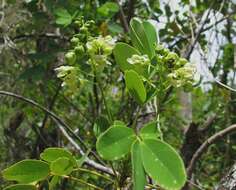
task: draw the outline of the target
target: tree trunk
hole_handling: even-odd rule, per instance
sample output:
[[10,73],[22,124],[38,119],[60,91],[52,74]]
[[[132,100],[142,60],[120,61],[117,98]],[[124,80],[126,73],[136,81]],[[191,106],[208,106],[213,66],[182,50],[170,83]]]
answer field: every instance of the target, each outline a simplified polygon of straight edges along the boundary
[[236,162],[229,171],[222,179],[220,182],[220,183],[216,188],[216,190],[236,190]]

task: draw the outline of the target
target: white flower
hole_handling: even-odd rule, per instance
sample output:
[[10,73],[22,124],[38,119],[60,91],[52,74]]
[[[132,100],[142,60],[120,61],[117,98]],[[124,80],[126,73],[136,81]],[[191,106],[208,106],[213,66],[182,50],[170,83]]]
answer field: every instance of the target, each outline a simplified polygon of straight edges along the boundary
[[135,55],[131,55],[133,56],[129,58],[128,57],[127,62],[134,65],[136,64],[145,65],[149,65],[150,63],[150,61],[147,55],[141,55],[133,54]]

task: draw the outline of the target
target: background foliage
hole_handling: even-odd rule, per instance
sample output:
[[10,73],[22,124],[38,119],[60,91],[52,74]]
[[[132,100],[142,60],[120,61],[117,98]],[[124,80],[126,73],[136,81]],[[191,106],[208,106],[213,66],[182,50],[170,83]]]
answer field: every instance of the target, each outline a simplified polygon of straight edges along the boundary
[[[125,89],[125,82],[118,67],[113,58],[109,60],[113,67],[106,67],[101,77],[101,86],[96,85],[96,78],[89,74],[90,70],[82,58],[79,63],[84,72],[80,74],[78,86],[73,86],[69,90],[61,86],[62,81],[58,79],[55,69],[66,63],[65,55],[71,48],[71,38],[80,31],[80,23],[76,22],[82,18],[86,21],[93,20],[94,24],[90,24],[89,31],[91,36],[110,35],[118,41],[130,43],[130,38],[127,32],[130,19],[135,16],[144,19],[152,19],[159,33],[159,42],[166,47],[184,57],[197,66],[200,77],[199,82],[191,92],[186,94],[182,89],[173,89],[166,96],[158,108],[160,113],[159,122],[165,140],[181,152],[186,165],[189,161],[189,157],[208,137],[229,126],[236,123],[236,93],[228,88],[223,87],[222,83],[231,87],[236,88],[235,77],[235,18],[236,6],[234,2],[217,0],[212,1],[194,0],[164,1],[150,0],[146,1],[138,0],[115,1],[99,0],[67,0],[26,0],[1,0],[0,12],[0,90],[10,91],[32,99],[55,113],[67,123],[73,130],[75,134],[79,135],[91,150],[95,150],[95,143],[98,135],[109,126],[103,99],[105,97],[107,104],[115,120],[121,120],[130,125],[133,121],[138,106]],[[0,161],[0,168],[2,169],[16,162],[26,158],[38,158],[46,147],[65,147],[71,150],[75,155],[79,155],[60,131],[55,123],[48,114],[37,109],[26,103],[7,96],[0,96]],[[212,189],[217,186],[227,170],[233,165],[235,158],[235,135],[230,135],[210,147],[197,164],[191,189]],[[127,171],[127,166],[131,165],[128,158],[114,164],[115,169],[119,171],[122,177],[119,181],[122,186],[127,186],[131,171]],[[155,103],[152,102],[142,110],[141,115],[137,119],[139,127],[155,118]],[[102,187],[111,188],[107,182],[100,177],[83,172],[76,174],[85,180]],[[73,181],[62,180],[57,189],[77,189],[86,187]],[[4,188],[7,184],[0,179],[0,187]],[[188,130],[191,126],[194,130]]]

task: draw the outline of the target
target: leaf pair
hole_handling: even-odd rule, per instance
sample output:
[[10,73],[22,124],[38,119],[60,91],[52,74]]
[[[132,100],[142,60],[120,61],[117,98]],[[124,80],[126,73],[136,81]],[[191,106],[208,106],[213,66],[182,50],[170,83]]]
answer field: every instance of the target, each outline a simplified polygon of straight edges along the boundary
[[148,55],[151,60],[155,55],[155,49],[157,42],[157,35],[156,30],[152,24],[148,21],[143,21],[143,22],[137,18],[133,18],[130,23],[130,35],[133,46],[139,50],[142,54],[144,54]]
[[134,47],[131,46],[125,43],[117,43],[113,51],[116,62],[120,67],[123,72],[125,72],[125,80],[127,88],[130,93],[135,99],[139,104],[144,104],[147,98],[146,90],[141,77],[148,78],[149,65],[141,64],[129,64],[128,59],[135,55],[142,55],[147,54],[150,60],[155,56],[155,49],[157,42],[157,35],[156,30],[150,22],[146,21],[142,22],[139,19],[135,18],[130,21],[130,34],[132,43]]
[[163,188],[168,189],[180,189],[185,183],[186,179],[186,175],[183,162],[180,157],[174,149],[168,144],[160,140],[149,138],[147,138],[142,141],[137,141],[133,144],[131,152],[132,158],[133,177],[134,187],[135,190],[143,190],[145,186],[146,182],[145,172],[154,179],[157,184]]
[[146,72],[147,70],[148,69],[140,65],[133,65],[129,63],[128,63],[127,59],[131,57],[136,54],[136,55],[140,55],[140,53],[136,49],[129,45],[124,43],[117,43],[115,47],[113,52],[117,63],[118,63],[121,69],[121,70],[125,72],[125,78],[126,86],[129,92],[135,99],[139,104],[143,104],[145,102],[146,98],[146,90],[143,83],[141,76],[147,76]]
[[71,153],[64,149],[58,148],[49,148],[45,150],[44,151],[40,156],[41,158],[50,164],[50,169],[52,174],[55,175],[61,176],[70,174],[72,172],[73,168],[77,166],[77,164],[76,160]]
[[137,66],[129,64],[127,60],[129,58],[133,56],[131,55],[144,55],[144,54],[148,55],[149,59],[151,60],[155,55],[155,49],[157,42],[157,35],[155,27],[148,21],[141,22],[139,19],[135,18],[131,20],[130,25],[130,30],[131,30],[130,34],[133,47],[125,43],[119,42],[116,45],[113,51],[117,64],[119,65],[122,71],[133,69],[134,70],[141,75],[145,73],[145,71],[141,68]]
[[180,189],[184,184],[186,180],[186,176],[183,162],[178,154],[171,146],[166,143],[162,141],[157,139],[157,130],[155,121],[144,126],[140,131],[139,136],[136,135],[132,129],[127,127],[124,125],[116,125],[111,127],[102,134],[98,139],[96,146],[98,152],[101,157],[107,160],[116,160],[120,159],[126,155],[131,152],[132,164],[133,183],[135,190],[143,190],[145,186],[146,182],[146,173],[150,176],[162,187],[168,189]]
[[[37,160],[31,159],[23,160],[17,163],[2,171],[2,174],[5,179],[10,180],[16,181],[21,184],[19,184],[7,187],[5,190],[32,190],[36,189],[35,186],[29,184],[43,180],[44,180],[51,175],[57,176],[61,176],[68,175],[72,172],[75,167],[79,167],[77,162],[71,153],[64,149],[60,148],[49,148],[44,150],[44,151],[40,156],[42,160]],[[55,180],[53,177],[52,184]]]

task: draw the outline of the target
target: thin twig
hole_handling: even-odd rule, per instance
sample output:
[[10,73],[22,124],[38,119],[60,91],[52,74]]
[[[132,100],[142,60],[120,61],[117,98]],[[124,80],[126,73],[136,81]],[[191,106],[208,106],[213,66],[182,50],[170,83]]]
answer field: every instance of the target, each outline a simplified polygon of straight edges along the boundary
[[[66,131],[65,129],[66,129],[74,136],[79,140],[79,139],[84,143],[80,137],[75,134],[74,133],[72,129],[60,118],[54,113],[49,110],[36,102],[30,99],[20,95],[10,92],[1,90],[0,93],[0,95],[8,96],[16,98],[20,100],[28,103],[49,114],[58,125],[59,128],[63,134],[75,147],[83,156],[84,154],[81,148],[69,135]],[[85,162],[87,164],[94,168],[107,173],[113,175],[113,173],[111,169],[106,167],[87,158]],[[94,152],[93,155],[97,157],[97,156]]]
[[[230,13],[221,19],[220,19],[214,23],[202,29],[201,33],[205,32],[209,30],[213,27],[214,27],[219,24],[221,23],[231,16],[235,14],[234,12],[232,13]],[[191,37],[191,35],[184,36],[180,35],[182,36],[171,45],[167,48],[171,49],[182,41],[189,40],[187,39]]]
[[200,34],[201,34],[205,24],[206,24],[207,21],[211,11],[211,9],[213,5],[213,2],[210,8],[209,8],[205,18],[200,25],[200,27],[198,28],[193,42],[190,46],[190,47],[185,56],[186,59],[189,59],[192,53],[194,48],[197,43],[200,36]]
[[[112,175],[114,175],[114,173],[111,168],[106,167],[92,160],[87,157],[85,160],[85,164],[86,164],[98,170],[106,173]],[[59,128],[63,134],[74,147],[79,151],[82,156],[85,155],[85,154],[78,144],[72,139],[63,127],[59,124],[57,120],[54,119],[54,120],[57,124]]]
[[125,16],[122,6],[120,4],[119,0],[116,0],[117,3],[119,7],[120,11],[120,20],[123,27],[125,33],[126,31],[126,34],[129,30],[129,27],[128,22]]
[[129,0],[128,7],[128,11],[127,22],[129,23],[131,19],[134,15],[135,7],[136,0]]
[[103,178],[113,183],[115,182],[107,176],[96,172],[97,171],[88,170],[90,169],[81,168],[77,168],[73,171],[77,171],[89,173],[93,175],[95,175],[99,177]]
[[236,132],[236,124],[234,124],[227,128],[218,132],[206,140],[199,148],[194,154],[188,166],[187,170],[188,178],[191,179],[192,174],[195,168],[197,162],[205,151],[207,150],[209,146],[213,144],[217,141],[221,139],[227,135],[231,134],[235,132]]
[[81,184],[88,186],[90,188],[96,189],[99,190],[103,190],[103,189],[99,187],[85,181],[81,179],[75,178],[77,177],[69,176],[63,176],[64,178],[73,180],[79,182]]

